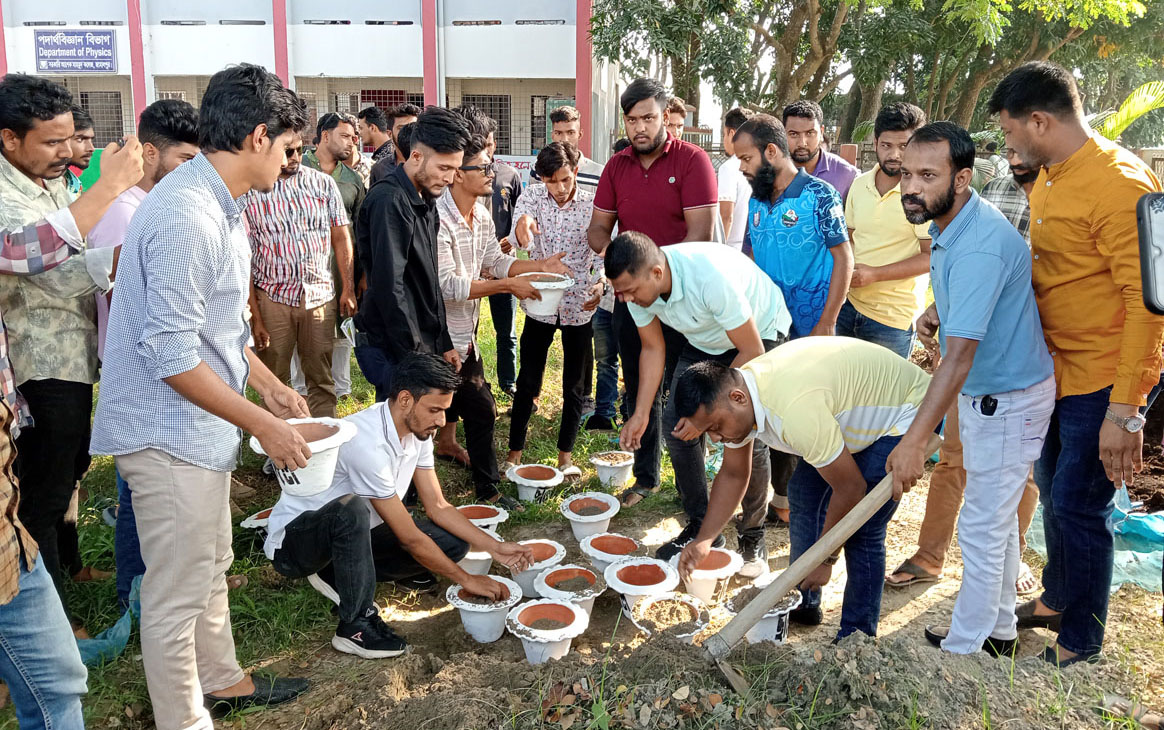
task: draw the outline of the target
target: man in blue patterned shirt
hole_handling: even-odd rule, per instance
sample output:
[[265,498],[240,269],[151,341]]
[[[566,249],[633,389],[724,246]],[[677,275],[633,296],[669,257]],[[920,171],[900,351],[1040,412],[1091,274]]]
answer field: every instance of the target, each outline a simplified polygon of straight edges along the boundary
[[[311,453],[302,437],[283,418],[309,415],[303,398],[273,375],[249,347],[250,331],[247,321],[251,251],[237,200],[250,190],[272,191],[293,140],[307,124],[306,106],[272,74],[257,66],[242,63],[212,76],[200,106],[199,145],[204,152],[165,177],[142,203],[125,234],[117,297],[113,298],[107,332],[104,369],[91,446],[93,453],[114,455],[118,469],[131,488],[145,571],[141,589],[141,639],[144,668],[158,730],[212,730],[211,711],[233,710],[288,701],[307,689],[307,681],[246,675],[237,662],[230,624],[226,572],[233,561],[229,504],[230,474],[237,460],[241,428],[254,435],[277,468],[304,467]],[[248,383],[263,397],[269,411],[247,400],[243,392]]]

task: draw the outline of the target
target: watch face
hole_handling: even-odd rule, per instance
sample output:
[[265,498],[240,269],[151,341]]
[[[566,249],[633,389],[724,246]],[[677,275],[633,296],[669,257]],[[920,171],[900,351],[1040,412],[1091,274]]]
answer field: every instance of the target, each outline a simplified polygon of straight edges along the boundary
[[1144,416],[1138,414],[1129,418],[1124,428],[1130,433],[1136,433],[1142,430],[1145,424],[1145,420]]

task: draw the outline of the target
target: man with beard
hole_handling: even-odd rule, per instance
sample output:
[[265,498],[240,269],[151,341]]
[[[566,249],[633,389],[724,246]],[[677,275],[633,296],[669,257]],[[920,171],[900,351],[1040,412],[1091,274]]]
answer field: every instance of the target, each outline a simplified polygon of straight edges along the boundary
[[[684,241],[712,241],[717,203],[717,186],[714,169],[706,153],[699,147],[671,136],[665,128],[668,93],[658,81],[641,77],[628,85],[619,100],[631,145],[610,159],[603,171],[594,199],[594,210],[588,230],[588,243],[593,250],[602,254],[610,244],[616,223],[621,233],[636,231],[647,235],[656,245],[665,246]],[[635,484],[623,493],[623,506],[632,506],[658,489],[662,443],[660,387],[647,412],[629,402],[630,415],[622,430],[623,445],[635,450],[634,470]],[[638,331],[625,302],[617,302],[614,309],[613,326],[623,364],[625,393],[638,393],[641,346]],[[668,383],[687,340],[672,328],[663,326],[667,355],[663,383]],[[689,541],[695,533],[685,534],[681,538]]]
[[1023,160],[1013,148],[1007,148],[1007,159],[1011,174],[996,178],[985,185],[980,196],[997,207],[1030,244],[1030,210],[1029,197],[1039,174],[1039,168],[1030,165]]
[[1135,202],[1146,193],[1162,190],[1158,177],[1136,155],[1092,132],[1085,121],[1075,79],[1068,70],[1046,61],[1027,63],[1010,73],[993,92],[987,109],[997,114],[1008,145],[1030,166],[1043,169],[1030,194],[1031,244],[1035,260],[1033,282],[1046,340],[1054,360],[1058,391],[1046,447],[1036,467],[1048,552],[1042,596],[1019,607],[1020,627],[1047,627],[1059,633],[1056,645],[1045,650],[1043,659],[1061,665],[1095,657],[1102,649],[1114,553],[1112,520],[1114,490],[1133,481],[1142,464],[1144,411],[1161,374],[1161,344],[1164,320],[1146,310],[1143,300]]
[[387,129],[392,146],[393,152],[374,159],[370,175],[370,181],[369,186],[388,176],[394,167],[404,162],[408,156],[408,151],[405,145],[401,142],[400,135],[401,131],[405,126],[415,123],[422,109],[413,104],[405,103],[392,108],[388,112],[386,116]]
[[85,109],[75,105],[72,110],[74,125],[74,135],[70,144],[72,149],[68,173],[66,177],[74,193],[80,192],[82,188],[81,175],[88,169],[95,152],[95,132],[93,119]]
[[443,295],[439,283],[436,240],[440,223],[435,201],[452,181],[463,160],[463,151],[469,140],[469,128],[463,117],[447,109],[432,106],[419,115],[411,139],[409,157],[379,183],[373,185],[361,209],[357,223],[359,257],[365,268],[368,287],[362,298],[356,321],[358,330],[356,356],[363,373],[376,389],[377,402],[386,399],[394,365],[410,352],[439,353],[459,371],[461,361],[447,330]]
[[896,491],[911,488],[922,475],[929,454],[924,444],[957,398],[959,434],[965,451],[966,489],[957,532],[964,565],[962,582],[949,627],[926,627],[926,639],[952,653],[969,654],[982,649],[995,656],[1012,655],[1017,645],[1015,582],[1020,564],[1017,510],[1032,464],[1040,456],[1054,404],[1055,379],[1031,285],[1031,257],[1023,239],[997,209],[984,203],[970,187],[975,157],[974,143],[966,130],[943,120],[918,129],[909,141],[902,163],[902,205],[911,224],[931,222],[933,303],[918,320],[919,335],[931,350],[940,342],[942,357],[913,424],[885,461]]
[[827,182],[840,194],[842,201],[846,199],[851,185],[861,171],[836,155],[824,150],[823,111],[818,103],[807,100],[798,100],[786,106],[783,111],[782,122],[786,130],[791,157],[796,166],[806,170],[809,174]]
[[927,226],[914,226],[907,221],[901,205],[900,175],[902,155],[912,133],[925,124],[925,114],[920,108],[905,102],[898,102],[882,108],[874,121],[875,143],[879,166],[855,179],[846,202],[845,216],[855,262],[848,297],[837,320],[837,335],[855,337],[884,346],[906,358],[910,356],[914,339],[913,321],[924,308],[928,284],[930,239]]

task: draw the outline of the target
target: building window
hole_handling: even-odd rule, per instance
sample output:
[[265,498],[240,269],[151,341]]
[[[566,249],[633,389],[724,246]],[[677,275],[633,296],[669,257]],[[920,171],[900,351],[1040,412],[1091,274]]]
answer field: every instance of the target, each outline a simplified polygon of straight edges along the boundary
[[408,96],[404,90],[388,89],[364,89],[359,92],[359,98],[360,108],[374,105],[386,110],[392,107],[403,103],[407,100]]
[[361,107],[366,106],[361,104],[361,93],[337,93],[334,97],[334,112],[354,114],[358,112]]
[[531,96],[531,121],[530,154],[536,154],[549,142],[546,138],[547,121],[546,102],[551,97],[544,95]]
[[497,154],[512,154],[511,133],[512,128],[511,119],[511,95],[489,94],[463,94],[461,103],[478,107],[498,123],[498,131],[495,136]]
[[158,100],[167,99],[174,99],[182,101],[186,101],[186,91],[156,91],[156,97]]
[[93,118],[95,135],[94,144],[98,147],[103,147],[112,142],[120,140],[125,135],[121,93],[116,91],[89,91],[79,93],[79,103],[89,114]]

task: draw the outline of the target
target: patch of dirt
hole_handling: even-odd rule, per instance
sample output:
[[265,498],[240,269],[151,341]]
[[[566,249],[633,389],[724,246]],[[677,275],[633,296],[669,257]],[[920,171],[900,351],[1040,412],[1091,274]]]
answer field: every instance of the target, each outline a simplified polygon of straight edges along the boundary
[[592,459],[609,465],[616,466],[624,464],[633,460],[633,455],[626,453],[615,451],[603,452],[593,455]]
[[649,630],[669,632],[674,635],[685,635],[693,633],[698,627],[693,610],[689,605],[677,600],[667,600],[654,602],[644,611],[643,622]]
[[588,516],[593,516],[602,514],[606,512],[608,508],[588,505],[573,510],[577,515],[585,517]]
[[569,592],[577,592],[584,591],[590,588],[593,584],[581,575],[575,577],[560,581],[554,584],[553,588],[560,591]]
[[[754,586],[750,586],[738,592],[732,599],[733,604],[737,611],[741,609],[753,600],[762,592],[762,588]],[[788,593],[769,610],[769,613],[779,612],[785,610],[791,610],[792,606],[797,602],[799,593],[795,590]]]
[[563,622],[548,618],[541,618],[529,624],[530,628],[541,631],[551,631],[564,628],[568,625]]
[[505,598],[500,601],[494,601],[491,597],[470,593],[466,591],[460,591],[459,598],[467,603],[478,605],[491,605],[495,603],[499,603],[504,602]]
[[[1164,511],[1164,451],[1161,447],[1159,438],[1149,437],[1146,433],[1145,438],[1143,471],[1137,475],[1133,484],[1127,488],[1132,501],[1143,501],[1143,511],[1154,512]],[[1163,422],[1164,418],[1157,417],[1156,422]]]

